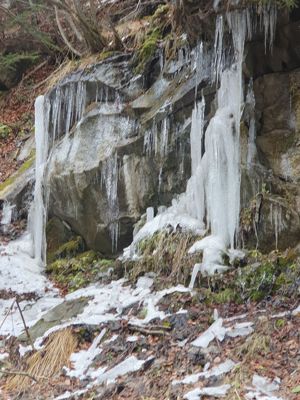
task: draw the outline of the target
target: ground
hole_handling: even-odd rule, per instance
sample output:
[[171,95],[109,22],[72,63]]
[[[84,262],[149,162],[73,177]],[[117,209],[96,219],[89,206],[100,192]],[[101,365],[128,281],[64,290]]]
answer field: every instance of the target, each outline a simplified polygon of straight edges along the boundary
[[[2,360],[2,370],[1,387],[3,399],[52,399],[56,398],[107,399],[183,399],[186,394],[194,390],[231,384],[224,398],[228,400],[253,399],[284,399],[295,400],[299,398],[300,382],[300,320],[299,297],[295,294],[289,298],[277,292],[255,301],[248,300],[231,301],[224,297],[222,301],[214,302],[214,297],[207,298],[208,278],[201,279],[199,287],[192,291],[182,286],[172,286],[169,279],[149,273],[151,277],[112,281],[106,275],[104,280],[98,276],[92,285],[72,292],[63,297],[49,284],[45,293],[19,293],[18,285],[15,291],[1,290],[1,297],[7,308],[17,295],[36,351],[30,350],[21,358],[17,349],[22,349],[28,339],[26,335],[17,336],[23,329],[15,308],[11,313],[17,338],[2,335],[2,352],[10,353],[10,357]],[[252,380],[255,375],[270,379],[277,389],[273,392],[264,392],[256,388],[251,391]],[[32,318],[29,308],[43,301],[43,296],[49,296],[54,306],[49,305],[42,318]],[[198,347],[192,343],[212,326],[220,325],[206,348]],[[209,371],[229,360],[232,364],[230,370],[219,376],[210,375]],[[192,374],[199,374],[190,384],[174,382],[183,380]],[[1,247],[4,262],[7,254],[12,255],[9,248]],[[27,373],[25,389],[22,384],[23,376],[17,374],[22,371]],[[57,326],[61,329],[57,333],[46,332],[52,326]],[[49,364],[59,366],[47,377]],[[66,343],[59,353],[54,342]],[[10,323],[6,320],[0,329],[8,329]],[[52,323],[44,328],[40,322],[44,320]],[[199,399],[191,394],[187,399]],[[48,364],[43,363],[43,359],[49,360]],[[66,286],[61,289],[66,294]],[[77,305],[83,300],[82,307]],[[68,323],[62,326],[62,320]]]

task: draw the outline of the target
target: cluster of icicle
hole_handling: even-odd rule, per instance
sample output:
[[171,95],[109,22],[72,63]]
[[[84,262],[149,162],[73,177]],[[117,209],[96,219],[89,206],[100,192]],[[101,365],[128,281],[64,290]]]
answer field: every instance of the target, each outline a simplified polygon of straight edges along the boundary
[[[269,41],[271,46],[275,35],[276,13],[276,7],[270,3],[266,5],[260,17],[260,23],[255,12],[252,16],[251,9],[231,11],[224,16],[219,15],[216,20],[215,40],[213,52],[209,52],[207,44],[199,43],[194,59],[196,82],[196,88],[203,80],[220,85],[216,97],[217,105],[217,111],[205,130],[205,98],[196,103],[192,115],[192,123],[190,136],[192,168],[192,175],[187,184],[186,191],[175,200],[170,208],[166,210],[165,215],[159,215],[143,227],[134,239],[133,245],[123,254],[133,256],[135,249],[135,243],[156,230],[163,229],[166,224],[172,224],[171,220],[189,222],[186,216],[191,217],[200,224],[194,224],[197,228],[202,227],[204,232],[210,231],[210,235],[196,243],[189,252],[203,251],[203,260],[201,265],[197,264],[194,270],[192,281],[199,270],[203,273],[209,275],[226,270],[223,261],[224,252],[230,247],[233,251],[235,244],[235,239],[239,226],[240,198],[240,123],[244,100],[243,91],[242,68],[244,53],[244,46],[246,39],[251,39],[253,33],[261,26],[265,33],[265,42]],[[248,162],[251,163],[254,156],[255,125],[253,117],[251,120]],[[224,35],[226,24],[231,33],[233,48],[233,55],[228,46],[224,46]],[[247,101],[253,108],[254,99],[251,84]]]
[[[58,86],[53,92],[48,95],[37,97],[35,104],[35,134],[36,148],[35,181],[34,198],[29,215],[29,228],[33,243],[33,255],[39,265],[43,266],[46,262],[46,235],[45,230],[47,219],[47,213],[50,190],[47,183],[47,169],[56,140],[69,134],[72,127],[79,123],[82,118],[87,105],[93,102],[103,103],[107,107],[112,98],[118,106],[120,102],[120,97],[114,90],[103,84],[96,84],[96,89],[93,98],[89,98],[87,92],[87,82],[78,80],[75,80]],[[106,192],[114,220],[117,219],[118,211],[117,188],[118,175],[117,162],[117,157],[112,154],[112,158],[103,163],[103,172],[101,178],[101,182],[102,186]],[[118,226],[116,223],[112,222],[110,229],[113,249],[117,246]]]
[[[265,42],[269,41],[271,47],[275,32],[276,8],[271,2],[263,7],[260,19],[253,18],[250,9],[230,12],[226,16],[228,26],[232,33],[234,56],[226,53],[223,41],[225,26],[225,18],[221,15],[217,17],[214,49],[212,54],[202,42],[195,51],[196,86],[204,79],[221,84],[217,95],[218,109],[204,133],[205,98],[196,104],[192,116],[191,140],[192,176],[188,182],[186,191],[171,207],[173,215],[184,213],[194,219],[211,231],[211,239],[205,238],[206,242],[198,245],[204,250],[203,269],[210,273],[221,266],[222,251],[230,245],[233,249],[235,235],[238,229],[240,202],[240,166],[239,130],[243,99],[242,90],[242,66],[244,45],[246,38],[251,38],[252,32],[258,29],[260,24],[265,32]],[[45,228],[47,216],[47,205],[49,194],[45,178],[48,163],[55,140],[69,132],[70,128],[80,121],[88,103],[95,101],[107,101],[110,96],[108,87],[101,86],[92,99],[87,98],[87,83],[81,80],[57,87],[53,96],[37,97],[35,111],[36,139],[36,180],[33,203],[30,214],[30,228],[34,244],[34,256],[42,266],[46,260],[46,251]],[[102,184],[107,193],[108,201],[111,205],[113,219],[117,220],[119,212],[117,194],[118,171],[117,156],[103,164]],[[166,154],[168,146],[168,118],[162,122],[162,133],[160,141],[153,132],[145,138],[145,150],[155,148],[162,156]],[[110,230],[114,249],[116,247],[119,230],[118,224],[112,221]],[[166,222],[167,218],[161,218]]]

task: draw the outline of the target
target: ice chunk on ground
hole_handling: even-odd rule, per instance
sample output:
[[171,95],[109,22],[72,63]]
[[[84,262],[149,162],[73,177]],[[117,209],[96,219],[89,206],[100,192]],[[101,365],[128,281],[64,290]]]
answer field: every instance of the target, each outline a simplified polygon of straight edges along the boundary
[[91,373],[91,377],[96,379],[96,383],[99,384],[106,382],[108,383],[112,383],[119,377],[125,375],[129,373],[138,371],[149,359],[145,360],[139,360],[134,356],[130,356],[120,363],[111,369],[105,372],[96,370]]
[[132,336],[128,336],[126,339],[127,342],[134,342],[138,341],[139,337],[134,335]]
[[225,336],[233,337],[242,336],[246,336],[253,333],[252,322],[248,322],[238,323],[230,327],[223,327],[223,319],[219,318],[204,332],[195,340],[191,344],[197,347],[207,348],[211,341],[216,338],[220,341],[224,340]]
[[228,358],[226,361],[212,368],[202,372],[195,374],[188,375],[182,380],[174,380],[171,385],[184,384],[192,384],[202,379],[207,379],[213,377],[218,377],[227,373],[231,371],[237,364]]
[[203,396],[210,396],[218,398],[225,397],[231,386],[232,385],[226,384],[228,385],[224,385],[212,387],[206,387],[201,389],[199,388],[193,390],[184,395],[184,399],[189,400],[200,400],[202,395]]
[[226,331],[226,330],[223,326],[223,320],[224,319],[220,318],[214,322],[210,327],[195,340],[191,343],[194,346],[198,347],[207,348],[211,341],[215,339],[216,337],[219,341],[223,341],[225,337]]
[[67,391],[65,392],[61,395],[55,398],[54,400],[65,400],[75,396],[79,396],[87,392],[90,389],[86,388],[88,389],[84,389],[73,392]]
[[273,392],[275,392],[279,390],[280,386],[280,379],[276,378],[272,381],[269,379],[255,374],[252,380],[252,384],[253,388],[251,388],[249,392],[244,396],[248,400],[284,400],[280,397],[276,397]]
[[9,357],[9,354],[7,353],[0,353],[0,361],[2,361]]
[[253,327],[252,329],[253,323],[251,322],[244,322],[242,323],[238,323],[236,324],[232,327],[227,328],[226,335],[227,335],[233,338],[240,336],[246,336],[254,332]]
[[74,377],[82,379],[86,378],[87,371],[95,358],[98,355],[102,352],[102,349],[98,347],[100,343],[106,332],[106,329],[103,329],[100,333],[94,340],[90,347],[86,350],[82,350],[78,352],[71,355],[70,360],[73,364],[73,369],[65,368],[66,373],[71,377]]

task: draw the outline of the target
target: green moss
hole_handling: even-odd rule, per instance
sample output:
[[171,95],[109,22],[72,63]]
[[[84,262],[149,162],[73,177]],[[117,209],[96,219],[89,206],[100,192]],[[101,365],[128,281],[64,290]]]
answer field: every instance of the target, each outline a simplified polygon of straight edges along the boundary
[[154,28],[153,30],[148,33],[145,40],[138,51],[138,65],[136,68],[136,72],[139,73],[143,71],[147,63],[151,60],[154,55],[156,51],[158,42],[162,37],[161,33],[159,28]]
[[5,190],[8,187],[14,183],[17,178],[18,178],[32,166],[35,159],[35,156],[31,156],[28,160],[23,163],[16,173],[12,175],[7,179],[4,182],[0,183],[0,192]]
[[0,139],[5,139],[12,133],[12,129],[8,126],[0,123]]
[[109,51],[105,50],[107,51],[102,51],[97,58],[97,61],[102,61],[108,59],[110,57],[115,56],[113,55],[118,54],[114,51]]
[[158,6],[154,14],[152,15],[151,19],[154,23],[157,20],[159,20],[167,15],[170,10],[170,6],[167,4],[162,4]]
[[78,239],[69,242],[62,246],[61,247],[62,252],[59,254],[64,254],[64,258],[59,258],[47,265],[46,272],[57,285],[66,291],[70,292],[86,286],[89,284],[98,280],[105,276],[109,268],[114,267],[114,260],[101,259],[101,255],[92,250],[86,251],[75,256],[71,256],[72,252],[78,251],[81,241]]
[[276,278],[276,267],[271,263],[267,262],[268,263],[258,265],[258,267],[248,266],[243,269],[241,275],[238,280],[238,283],[243,293],[243,297],[255,301],[259,301],[268,295],[271,294],[273,289]]
[[283,319],[278,319],[277,321],[276,319],[275,325],[277,329],[281,329],[286,325],[286,321]]
[[77,237],[59,247],[57,251],[53,254],[54,259],[61,258],[68,258],[72,257],[81,252],[84,250],[84,244],[83,239],[79,236],[77,236]]
[[230,288],[227,288],[217,293],[213,293],[211,297],[211,298],[215,303],[220,304],[228,303],[233,302],[237,302],[239,297],[237,293],[235,293],[234,289]]

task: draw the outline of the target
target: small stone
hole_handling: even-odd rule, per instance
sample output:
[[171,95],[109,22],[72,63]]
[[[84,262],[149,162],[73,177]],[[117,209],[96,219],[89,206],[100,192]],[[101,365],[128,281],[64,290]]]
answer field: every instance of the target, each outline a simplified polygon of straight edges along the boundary
[[191,347],[188,351],[188,355],[187,353],[188,358],[193,365],[199,365],[203,367],[206,363],[206,357],[205,355],[200,348],[195,347]]

